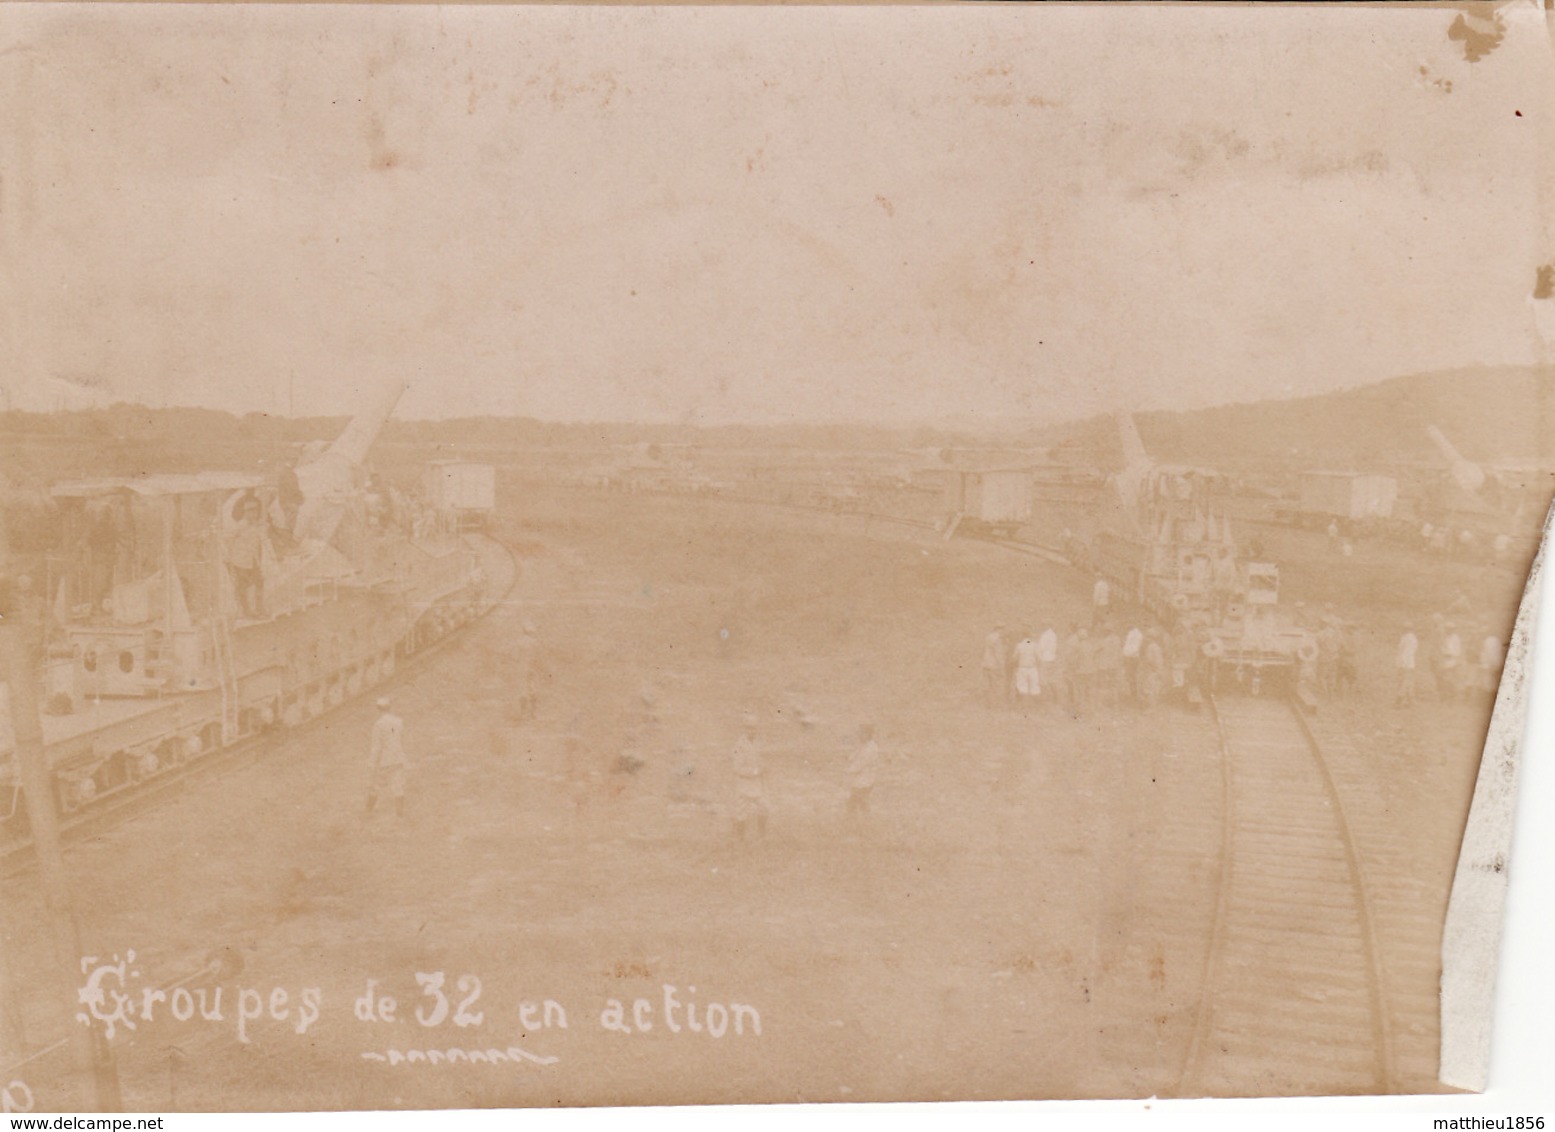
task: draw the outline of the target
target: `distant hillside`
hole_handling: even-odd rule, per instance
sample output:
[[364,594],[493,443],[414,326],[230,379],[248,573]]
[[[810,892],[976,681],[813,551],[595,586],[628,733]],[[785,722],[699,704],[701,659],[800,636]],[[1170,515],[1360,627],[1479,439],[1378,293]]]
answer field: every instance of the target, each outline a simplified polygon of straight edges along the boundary
[[[1555,465],[1555,368],[1500,367],[1399,377],[1376,385],[1313,397],[1176,412],[1152,411],[1135,415],[1145,447],[1159,460],[1238,468],[1289,467],[1368,470],[1442,462],[1424,432],[1433,423],[1472,461],[1531,460]],[[729,425],[707,428],[689,425],[549,422],[520,418],[391,421],[382,434],[380,454],[407,448],[488,454],[655,443],[731,448],[792,447],[812,450],[973,448],[1006,452],[1062,446],[1072,463],[1117,467],[1121,456],[1113,421],[1098,417],[1017,432],[977,433],[958,420],[904,428],[845,422],[828,425]],[[116,405],[109,408],[48,414],[0,411],[0,474],[21,483],[47,483],[62,477],[256,466],[260,458],[273,461],[304,440],[335,437],[346,422],[341,418],[289,419],[261,414],[236,415],[207,409]]]
[[[1184,412],[1153,411],[1136,414],[1136,423],[1147,449],[1160,460],[1251,468],[1295,464],[1309,468],[1365,470],[1440,461],[1424,430],[1435,423],[1466,458],[1476,461],[1521,460],[1555,462],[1555,367],[1499,367],[1448,371],[1395,378],[1371,386],[1301,399],[1232,405]],[[1033,444],[1065,444],[1108,465],[1120,459],[1115,429],[1110,418],[1094,419],[1037,431],[1029,436]]]

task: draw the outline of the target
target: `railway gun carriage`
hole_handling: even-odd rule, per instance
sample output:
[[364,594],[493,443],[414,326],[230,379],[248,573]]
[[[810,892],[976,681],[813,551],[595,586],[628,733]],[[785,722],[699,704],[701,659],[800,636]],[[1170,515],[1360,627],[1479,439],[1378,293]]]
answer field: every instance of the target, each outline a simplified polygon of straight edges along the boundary
[[1140,479],[1138,497],[1132,506],[1116,500],[1105,511],[1091,547],[1090,558],[1092,566],[1165,623],[1186,615],[1209,615],[1230,596],[1235,586],[1235,547],[1229,523],[1215,501],[1210,473],[1194,469],[1161,467],[1152,469]]
[[1308,628],[1294,624],[1279,610],[1279,570],[1272,562],[1240,562],[1225,504],[1231,490],[1228,477],[1212,469],[1158,464],[1149,459],[1131,419],[1124,415],[1117,422],[1126,462],[1104,493],[1089,556],[1091,567],[1164,624],[1190,626],[1200,647],[1206,678],[1211,687],[1232,683],[1256,696],[1272,681],[1297,691],[1317,658],[1317,638]]
[[[58,810],[65,815],[268,729],[299,725],[385,681],[404,657],[459,627],[488,608],[487,581],[477,542],[426,523],[404,496],[388,511],[383,489],[362,475],[362,457],[399,396],[384,401],[355,420],[336,443],[297,470],[302,502],[257,476],[220,472],[58,484],[52,491],[62,525],[61,552],[48,558],[41,615],[39,685],[45,749]],[[21,817],[8,689],[0,686],[0,816],[13,837]]]
[[1279,571],[1274,563],[1247,563],[1241,574],[1238,591],[1222,611],[1218,620],[1203,627],[1201,649],[1213,669],[1213,684],[1224,688],[1228,680],[1235,686],[1257,696],[1273,681],[1286,690],[1300,693],[1303,670],[1318,660],[1318,646],[1314,633],[1284,616],[1279,606]]

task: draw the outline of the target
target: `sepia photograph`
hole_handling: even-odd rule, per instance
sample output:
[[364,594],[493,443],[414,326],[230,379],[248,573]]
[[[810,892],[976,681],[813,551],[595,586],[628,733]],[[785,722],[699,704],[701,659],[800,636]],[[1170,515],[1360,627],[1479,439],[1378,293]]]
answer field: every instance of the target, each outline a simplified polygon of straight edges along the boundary
[[1412,5],[439,6],[31,3],[0,11],[0,1088],[5,1112],[334,1112],[847,1102],[1448,1095],[1484,1089],[1488,996],[1493,986],[1529,640],[1519,610],[1555,488],[1555,25],[1537,3]]

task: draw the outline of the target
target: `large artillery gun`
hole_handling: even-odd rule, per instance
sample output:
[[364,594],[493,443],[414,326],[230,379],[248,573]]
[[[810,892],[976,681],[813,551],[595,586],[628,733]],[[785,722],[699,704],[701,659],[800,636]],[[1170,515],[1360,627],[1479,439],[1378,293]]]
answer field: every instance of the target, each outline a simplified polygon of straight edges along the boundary
[[[11,584],[13,614],[35,641],[37,698],[44,706],[44,743],[57,809],[65,815],[267,730],[302,724],[390,678],[403,658],[481,613],[488,603],[483,543],[418,521],[419,505],[371,476],[365,459],[404,389],[397,383],[376,393],[334,442],[310,453],[277,479],[225,470],[60,483],[50,489],[60,535],[21,595]],[[7,690],[0,690],[0,820],[21,821]]]
[[1296,624],[1280,606],[1278,565],[1241,559],[1225,505],[1227,478],[1215,469],[1158,463],[1149,456],[1130,414],[1120,414],[1117,423],[1125,463],[1104,490],[1090,556],[1094,568],[1166,626],[1185,625],[1193,631],[1214,682],[1223,677],[1256,694],[1272,679],[1295,681],[1304,666],[1317,658],[1317,640],[1309,628]]

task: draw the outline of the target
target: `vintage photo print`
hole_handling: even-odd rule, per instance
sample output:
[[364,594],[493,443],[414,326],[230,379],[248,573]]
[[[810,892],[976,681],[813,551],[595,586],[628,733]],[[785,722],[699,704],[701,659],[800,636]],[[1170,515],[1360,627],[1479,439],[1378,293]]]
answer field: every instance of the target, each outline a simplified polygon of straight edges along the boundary
[[[1516,664],[1493,762],[1480,759],[1547,507],[1555,468],[1555,42],[1537,5],[694,7],[29,4],[0,11],[0,1073],[6,1111],[309,1111],[669,1104],[1440,1093],[1481,1087],[1523,684]],[[1467,1013],[1443,1015],[1444,938],[1456,875]]]

